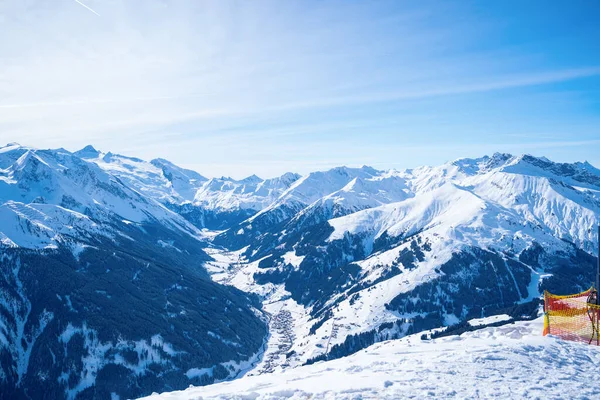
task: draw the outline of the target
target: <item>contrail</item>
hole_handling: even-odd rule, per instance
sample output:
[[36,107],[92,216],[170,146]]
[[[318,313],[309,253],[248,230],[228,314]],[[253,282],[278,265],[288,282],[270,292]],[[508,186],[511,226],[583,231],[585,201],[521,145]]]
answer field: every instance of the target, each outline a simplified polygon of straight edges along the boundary
[[76,2],[87,9],[92,12],[98,16],[100,16],[100,14],[99,14],[94,10],[80,1],[78,0],[73,0]]

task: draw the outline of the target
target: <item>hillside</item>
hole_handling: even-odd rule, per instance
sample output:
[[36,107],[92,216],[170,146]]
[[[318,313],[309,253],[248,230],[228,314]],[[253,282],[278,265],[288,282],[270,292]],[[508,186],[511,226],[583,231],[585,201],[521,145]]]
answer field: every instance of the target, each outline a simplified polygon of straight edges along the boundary
[[519,322],[431,340],[424,340],[417,334],[401,339],[379,343],[348,357],[293,369],[283,372],[250,377],[200,388],[191,388],[184,391],[151,395],[147,400],[230,399],[278,400],[283,399],[394,399],[417,398],[594,398],[600,395],[600,389],[591,383],[590,378],[595,376],[600,358],[600,348],[541,336],[543,322],[541,318],[530,322]]
[[[266,371],[349,354],[376,342],[463,321],[518,309],[536,310],[539,295],[545,290],[560,293],[578,292],[589,287],[594,278],[597,235],[594,228],[600,217],[600,171],[585,163],[563,164],[527,155],[495,154],[476,159],[461,159],[440,166],[401,171],[379,171],[366,167],[359,169],[337,168],[301,179],[273,205],[255,216],[215,237],[214,242],[228,249],[218,255],[225,261],[208,265],[214,279],[228,282],[243,290],[257,293],[265,297],[265,309],[274,315],[290,315],[288,328],[281,330],[285,352],[278,350],[281,343],[275,341]],[[324,175],[324,184],[316,189],[303,184]],[[301,193],[317,193],[313,198]],[[369,184],[356,185],[361,180]]]
[[[161,390],[187,387],[190,383],[205,384],[217,379],[235,376],[258,359],[267,332],[259,300],[235,289],[214,283],[202,266],[210,258],[203,249],[207,246],[200,230],[145,192],[113,173],[116,167],[103,168],[65,150],[42,150],[12,145],[0,148],[0,398],[96,398],[117,395],[130,398]],[[192,373],[195,367],[215,367],[214,378],[199,378]],[[124,158],[111,157],[111,162],[123,165]],[[82,153],[89,155],[92,150],[86,147]],[[163,188],[157,184],[152,194]]]
[[99,395],[141,396],[154,391],[173,390],[237,377],[265,374],[350,355],[373,344],[503,313],[518,321],[536,316],[543,289],[563,294],[587,289],[594,278],[598,239],[594,227],[600,219],[600,171],[587,163],[556,163],[540,156],[499,154],[400,171],[340,167],[301,176],[291,173],[266,180],[253,175],[244,179],[208,178],[163,159],[148,161],[86,147],[73,153],[63,149],[43,150],[13,144],[0,148],[0,371],[4,397],[47,392],[57,397],[90,398]]

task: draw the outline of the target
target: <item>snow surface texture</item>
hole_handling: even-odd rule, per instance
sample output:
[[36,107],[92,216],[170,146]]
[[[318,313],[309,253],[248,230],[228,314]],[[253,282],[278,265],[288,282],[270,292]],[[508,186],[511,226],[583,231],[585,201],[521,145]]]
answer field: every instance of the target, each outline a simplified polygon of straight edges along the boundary
[[256,400],[297,399],[336,399],[471,398],[543,398],[547,399],[572,398],[599,398],[600,389],[594,382],[600,360],[600,348],[541,336],[543,320],[539,319],[529,322],[520,322],[432,340],[422,340],[420,335],[413,335],[397,340],[379,343],[348,357],[288,370],[284,372],[244,378],[234,381],[180,391],[149,396],[147,400],[222,399]]

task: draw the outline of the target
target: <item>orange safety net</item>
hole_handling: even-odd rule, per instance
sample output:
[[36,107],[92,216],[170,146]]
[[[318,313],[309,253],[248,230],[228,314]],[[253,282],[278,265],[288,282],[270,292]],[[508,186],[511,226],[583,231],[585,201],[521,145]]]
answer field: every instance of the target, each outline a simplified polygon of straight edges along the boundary
[[577,294],[560,296],[552,294],[546,291],[544,294],[544,308],[545,314],[543,336],[550,334],[568,340],[593,344],[600,345],[600,337],[598,333],[598,326],[600,315],[600,306],[595,304],[588,303],[588,298],[593,291],[593,287],[585,291]]

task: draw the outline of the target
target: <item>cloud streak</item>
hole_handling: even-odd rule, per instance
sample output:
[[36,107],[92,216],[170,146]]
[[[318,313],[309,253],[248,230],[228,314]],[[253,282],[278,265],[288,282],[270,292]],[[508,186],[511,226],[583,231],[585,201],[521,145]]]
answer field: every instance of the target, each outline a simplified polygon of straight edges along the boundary
[[[323,108],[354,104],[434,98],[443,96],[464,95],[535,86],[568,81],[591,77],[600,76],[600,67],[583,68],[542,72],[533,74],[498,77],[491,81],[440,88],[426,89],[410,89],[392,92],[370,93],[364,93],[360,95],[334,97],[322,99],[312,99],[307,101],[260,108],[251,108],[235,111],[234,114],[253,113],[263,113],[267,111],[275,111],[294,110],[306,108]],[[147,96],[124,98],[102,99],[86,99],[27,103],[7,104],[0,104],[0,109],[21,108],[57,107],[69,107],[79,105],[89,105],[112,104],[143,102],[158,102],[172,100],[183,100],[203,97],[207,94],[199,94]]]
[[99,17],[100,17],[100,14],[99,14],[94,10],[80,1],[78,0],[74,0],[75,2],[79,4],[83,7],[90,11]]
[[423,89],[376,93],[367,93],[356,96],[347,96],[316,100],[311,102],[295,103],[275,107],[271,110],[279,110],[335,106],[347,104],[354,104],[434,98],[443,96],[464,95],[535,86],[568,81],[591,77],[600,76],[600,66],[574,69],[542,72],[533,74],[499,77],[494,80],[473,84],[468,84],[441,88]]
[[[535,30],[524,7],[484,15],[470,5],[441,2],[389,2],[339,3],[332,1],[264,1],[249,3],[186,0],[102,1],[102,18],[82,18],[82,10],[71,2],[32,0],[25,2],[0,2],[0,17],[5,35],[0,38],[0,143],[17,141],[39,147],[65,147],[74,150],[89,143],[114,152],[129,152],[141,158],[165,157],[182,164],[220,165],[230,163],[243,174],[243,163],[261,168],[256,173],[272,176],[293,163],[316,166],[374,160],[383,163],[435,164],[452,152],[454,159],[474,149],[473,143],[490,144],[481,151],[510,142],[525,149],[536,137],[517,137],[516,132],[539,132],[539,137],[570,137],[573,143],[594,140],[600,122],[594,85],[600,81],[600,54],[592,51],[569,54],[568,49],[586,42],[593,49],[596,25],[582,29],[565,15],[556,18],[569,26],[569,36],[558,49],[555,22],[537,17]],[[590,158],[585,145],[565,145],[561,148],[573,157]],[[74,0],[98,16],[91,0]],[[564,15],[573,8],[557,5]],[[518,44],[503,39],[518,37]],[[432,143],[441,147],[427,152]],[[549,152],[560,147],[545,146]]]

